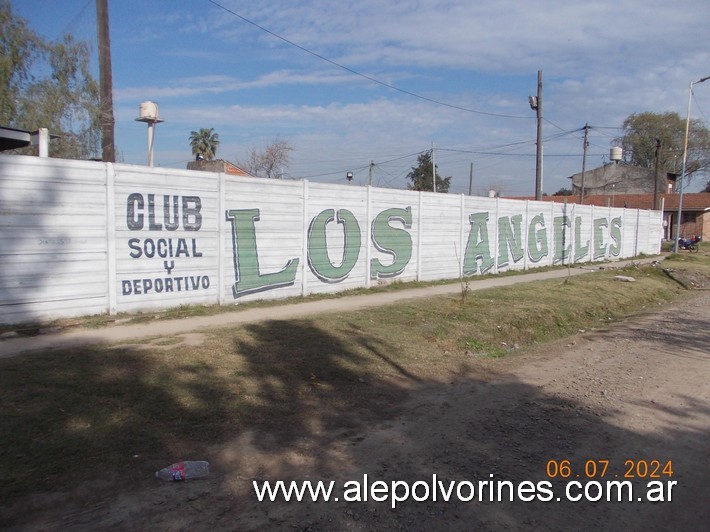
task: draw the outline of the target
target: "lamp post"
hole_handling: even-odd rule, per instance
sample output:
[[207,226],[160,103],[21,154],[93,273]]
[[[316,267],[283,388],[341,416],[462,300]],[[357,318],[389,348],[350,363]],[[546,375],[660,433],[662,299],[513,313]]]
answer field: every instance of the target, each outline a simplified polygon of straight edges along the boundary
[[692,93],[693,85],[705,82],[706,80],[710,79],[710,75],[695,81],[691,81],[689,85],[689,90],[687,114],[683,155],[682,166],[682,171],[680,181],[678,185],[679,195],[679,203],[677,217],[677,223],[674,247],[674,253],[678,253],[681,223],[683,195],[683,188],[686,169],[689,131]]

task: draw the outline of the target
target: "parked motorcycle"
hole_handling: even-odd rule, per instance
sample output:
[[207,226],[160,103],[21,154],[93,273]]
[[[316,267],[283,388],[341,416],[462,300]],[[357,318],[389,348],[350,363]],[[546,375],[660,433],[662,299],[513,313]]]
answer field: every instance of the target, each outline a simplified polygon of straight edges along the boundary
[[678,240],[678,248],[683,250],[687,250],[691,252],[695,252],[699,251],[699,242],[701,241],[701,237],[696,235],[689,239],[682,238],[681,236]]

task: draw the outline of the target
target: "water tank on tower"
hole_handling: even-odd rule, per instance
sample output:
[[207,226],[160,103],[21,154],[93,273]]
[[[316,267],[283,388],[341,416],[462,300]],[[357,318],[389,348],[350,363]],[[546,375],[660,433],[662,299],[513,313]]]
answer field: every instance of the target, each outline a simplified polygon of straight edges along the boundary
[[147,101],[140,104],[139,109],[139,119],[137,120],[143,121],[158,120],[158,106],[156,102]]
[[618,146],[617,146],[610,148],[610,160],[611,160],[613,164],[617,164],[622,160],[622,156],[623,152],[622,148]]

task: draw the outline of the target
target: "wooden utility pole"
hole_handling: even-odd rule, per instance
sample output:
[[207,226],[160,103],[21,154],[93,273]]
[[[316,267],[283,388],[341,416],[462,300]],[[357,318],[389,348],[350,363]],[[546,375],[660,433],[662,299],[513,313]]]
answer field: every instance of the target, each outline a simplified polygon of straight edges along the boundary
[[659,210],[659,195],[661,187],[660,188],[659,177],[660,172],[659,163],[659,154],[661,146],[661,140],[657,138],[656,140],[655,159],[654,189],[653,203],[652,210]]
[[580,196],[580,204],[584,204],[585,184],[585,177],[586,163],[587,149],[589,144],[588,139],[588,135],[589,127],[587,123],[585,123],[584,130],[585,131],[583,145],[583,152],[582,171],[581,175]]
[[436,181],[436,172],[435,157],[434,146],[434,142],[432,142],[431,157],[432,161],[433,183],[433,192],[437,192]]
[[115,162],[114,128],[115,124],[112,100],[112,78],[108,10],[107,0],[96,0],[100,81],[100,117],[102,136],[102,161],[107,162]]
[[542,152],[543,148],[542,141],[542,118],[543,114],[542,99],[542,89],[543,85],[542,70],[538,70],[538,79],[537,96],[535,108],[537,118],[536,151],[536,173],[535,198],[538,202],[542,199],[543,175],[542,176],[543,161]]
[[469,187],[468,194],[470,197],[472,194],[473,174],[473,162],[471,162],[470,165]]

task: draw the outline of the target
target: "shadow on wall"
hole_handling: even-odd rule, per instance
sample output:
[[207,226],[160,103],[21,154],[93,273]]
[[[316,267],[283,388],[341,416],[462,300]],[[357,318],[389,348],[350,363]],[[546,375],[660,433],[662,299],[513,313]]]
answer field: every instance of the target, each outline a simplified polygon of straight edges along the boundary
[[[76,350],[0,360],[0,386],[4,415],[0,418],[1,524],[31,527],[58,521],[69,527],[89,522],[96,529],[112,526],[129,503],[132,523],[200,528],[208,520],[217,528],[256,529],[275,526],[327,529],[348,527],[426,529],[569,528],[595,526],[639,529],[690,528],[708,519],[705,467],[708,434],[680,424],[667,434],[642,434],[608,423],[589,408],[508,378],[490,382],[469,378],[452,383],[416,378],[402,365],[397,347],[345,323],[341,337],[323,331],[314,320],[264,322],[209,339],[202,346],[179,345],[168,339],[142,346]],[[502,502],[408,502],[393,510],[388,503],[258,503],[251,489],[252,480],[360,480],[367,474],[374,480],[431,481],[433,473],[444,482],[506,480],[514,482],[550,480],[544,475],[548,460],[582,463],[606,458],[621,475],[625,459],[672,460],[678,483],[673,503]],[[182,459],[209,459],[215,472],[200,491],[199,511],[184,511],[194,500],[175,494],[172,485],[157,485],[152,472]],[[681,420],[710,415],[707,403],[687,396]],[[56,491],[46,498],[29,497],[29,493]],[[673,347],[678,338],[662,337],[657,340]],[[87,485],[80,498],[71,492]]]
[[[90,314],[107,309],[107,296],[105,206],[106,187],[102,180],[89,187],[90,180],[78,177],[85,168],[78,169],[34,157],[12,156],[0,156],[0,243],[0,323],[31,323],[40,321],[39,316],[45,318],[56,308],[58,314],[71,315]],[[76,162],[77,165],[97,164]]]

